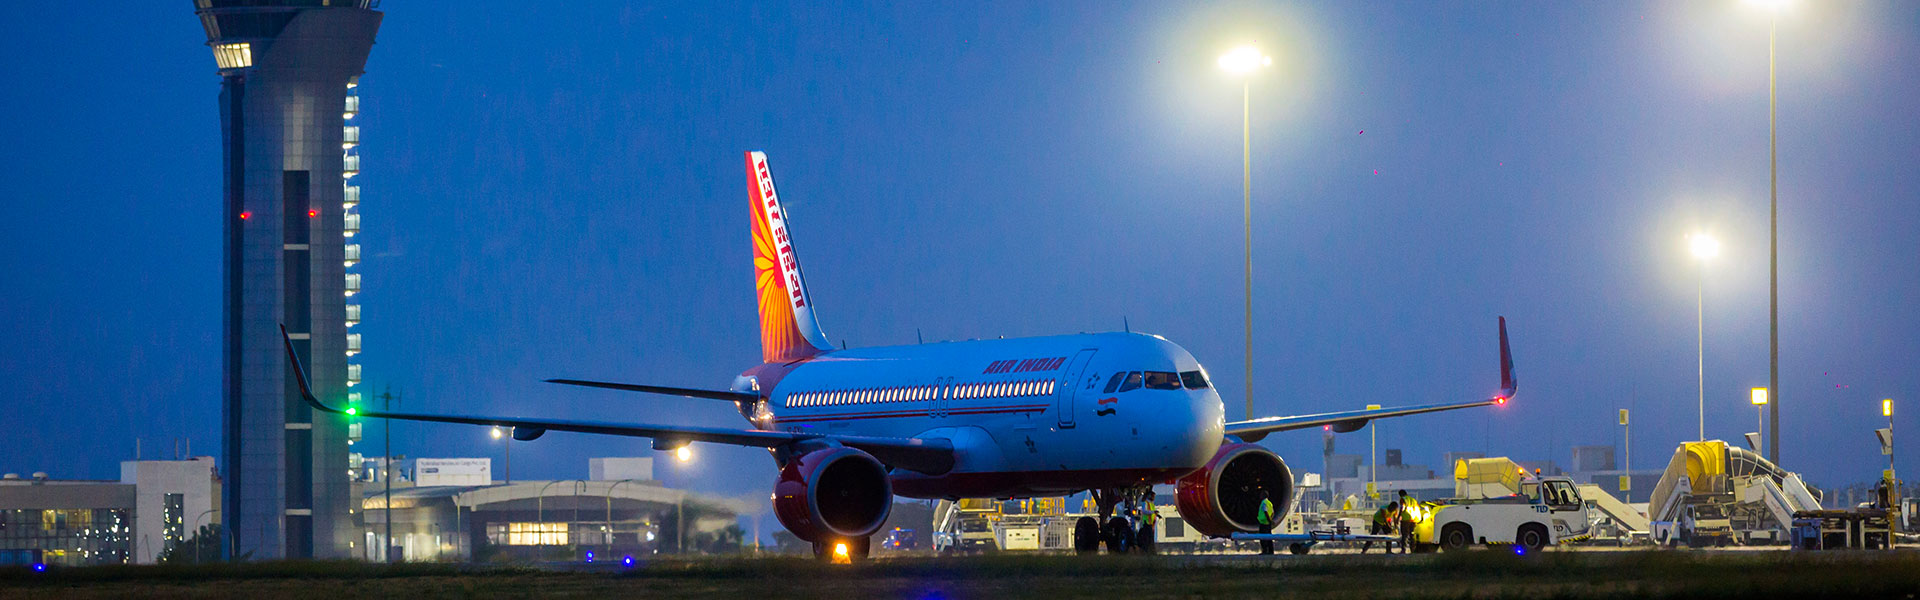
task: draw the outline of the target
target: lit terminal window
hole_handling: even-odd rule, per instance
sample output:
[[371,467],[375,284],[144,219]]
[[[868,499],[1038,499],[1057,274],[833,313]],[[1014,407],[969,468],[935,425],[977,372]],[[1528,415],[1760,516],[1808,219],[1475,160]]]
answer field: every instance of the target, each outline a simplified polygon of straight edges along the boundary
[[213,47],[218,67],[222,69],[243,68],[252,66],[252,59],[249,43],[235,43],[231,44],[220,44]]
[[568,523],[526,522],[507,523],[507,545],[556,545],[561,546],[568,545]]

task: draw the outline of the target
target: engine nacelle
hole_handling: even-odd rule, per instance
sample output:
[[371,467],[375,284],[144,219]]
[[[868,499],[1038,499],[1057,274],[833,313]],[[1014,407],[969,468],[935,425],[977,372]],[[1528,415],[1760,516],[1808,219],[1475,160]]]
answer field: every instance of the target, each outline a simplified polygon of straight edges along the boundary
[[875,532],[883,525],[891,510],[893,495],[885,467],[871,455],[855,449],[840,447],[813,451],[792,460],[782,469],[774,489],[773,504],[775,514],[784,527],[802,540],[821,541],[831,538],[863,538]]
[[1257,516],[1262,491],[1267,492],[1275,508],[1274,522],[1278,523],[1286,514],[1292,497],[1293,481],[1290,470],[1278,455],[1259,445],[1248,443],[1223,444],[1213,458],[1202,468],[1179,479],[1176,490],[1177,508],[1189,526],[1208,536],[1225,537],[1235,532],[1257,532],[1261,530]]

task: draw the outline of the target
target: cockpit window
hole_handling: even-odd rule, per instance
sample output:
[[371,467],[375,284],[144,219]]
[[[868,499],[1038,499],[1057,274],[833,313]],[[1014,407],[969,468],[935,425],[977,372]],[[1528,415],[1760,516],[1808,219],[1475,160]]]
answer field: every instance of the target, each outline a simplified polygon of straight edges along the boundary
[[1203,389],[1211,387],[1203,371],[1199,370],[1180,372],[1180,378],[1183,385],[1188,389]]
[[1118,387],[1126,376],[1127,372],[1116,372],[1109,380],[1102,393],[1108,394],[1115,393]]
[[1141,372],[1128,372],[1117,392],[1127,392],[1141,387],[1142,383],[1142,376]]
[[1158,372],[1148,371],[1143,373],[1145,388],[1159,390],[1176,390],[1181,389],[1181,385],[1179,375],[1173,372]]

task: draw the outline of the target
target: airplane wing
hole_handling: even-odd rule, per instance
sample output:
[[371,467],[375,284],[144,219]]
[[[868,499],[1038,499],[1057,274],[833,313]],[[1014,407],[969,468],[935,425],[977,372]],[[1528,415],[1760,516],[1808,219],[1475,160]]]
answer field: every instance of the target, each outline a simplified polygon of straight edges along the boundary
[[1501,358],[1502,389],[1499,394],[1487,399],[1413,406],[1368,409],[1295,416],[1271,417],[1229,423],[1225,424],[1225,433],[1248,442],[1255,442],[1274,432],[1328,426],[1334,431],[1343,433],[1358,430],[1374,419],[1386,418],[1485,406],[1506,404],[1517,391],[1517,386],[1504,317],[1499,317],[1499,342]]
[[953,467],[954,451],[951,441],[944,439],[896,438],[783,432],[763,430],[565,420],[403,413],[354,409],[343,411],[325,405],[312,395],[305,371],[283,326],[282,330],[290,365],[297,373],[303,400],[316,410],[336,414],[376,418],[505,427],[513,428],[513,438],[524,441],[536,439],[548,431],[561,431],[652,438],[656,449],[668,449],[694,442],[703,442],[755,447],[774,448],[807,441],[831,442],[868,452],[883,463],[933,475],[945,474]]
[[589,387],[627,391],[709,399],[728,400],[738,402],[754,402],[759,400],[759,396],[753,393],[724,390],[713,390],[605,382],[569,379],[548,379],[544,382],[585,387]]

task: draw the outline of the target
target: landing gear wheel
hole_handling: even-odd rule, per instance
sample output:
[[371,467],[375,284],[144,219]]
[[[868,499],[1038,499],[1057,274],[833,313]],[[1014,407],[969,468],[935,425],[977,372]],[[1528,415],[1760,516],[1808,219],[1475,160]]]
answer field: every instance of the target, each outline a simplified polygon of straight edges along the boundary
[[1443,528],[1440,543],[1442,549],[1451,552],[1465,550],[1472,544],[1473,538],[1471,527],[1463,523],[1452,523]]
[[1135,538],[1135,544],[1141,553],[1150,555],[1155,554],[1156,538],[1156,533],[1152,525],[1143,524],[1139,529]]
[[1133,530],[1124,517],[1113,517],[1108,523],[1105,529],[1105,539],[1108,552],[1114,554],[1125,554],[1132,545]]
[[1102,533],[1098,520],[1090,516],[1083,516],[1076,521],[1073,536],[1074,549],[1080,554],[1090,554],[1098,552],[1102,539]]
[[1305,555],[1309,553],[1311,548],[1307,544],[1295,542],[1291,544],[1288,549],[1291,554],[1296,555]]
[[1545,547],[1548,539],[1548,534],[1544,527],[1532,523],[1521,526],[1516,535],[1516,543],[1528,554],[1537,553]]

